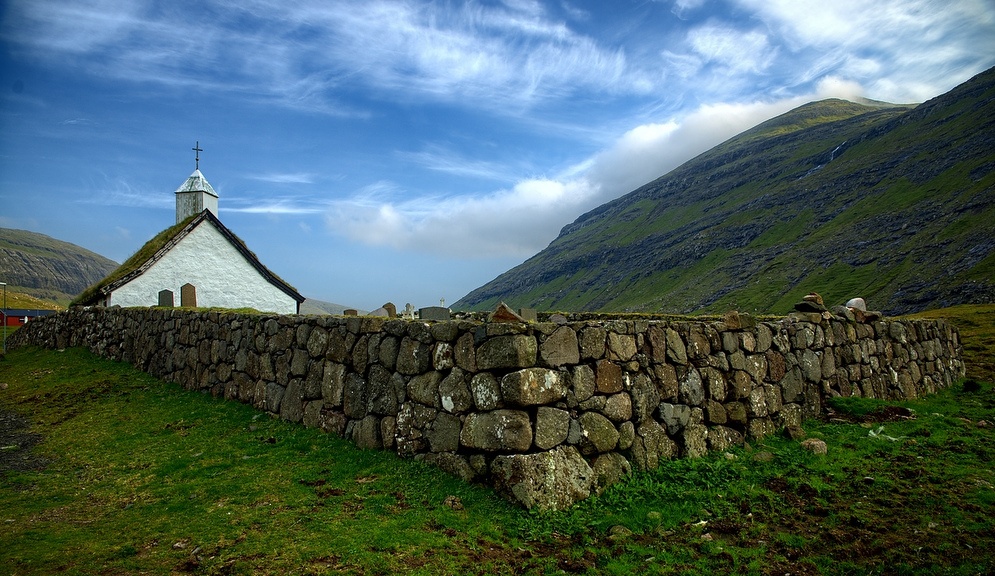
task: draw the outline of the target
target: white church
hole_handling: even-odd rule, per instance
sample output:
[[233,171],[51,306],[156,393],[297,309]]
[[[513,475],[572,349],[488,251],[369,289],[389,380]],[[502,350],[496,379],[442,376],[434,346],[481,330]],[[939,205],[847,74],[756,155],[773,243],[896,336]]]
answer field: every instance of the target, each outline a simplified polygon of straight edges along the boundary
[[283,314],[298,314],[304,297],[291,286],[267,269],[239,238],[218,219],[218,195],[199,169],[199,142],[195,170],[175,192],[176,208],[176,224],[151,240],[109,276],[82,293],[73,304],[128,307],[169,306],[216,308],[249,308],[264,312]]

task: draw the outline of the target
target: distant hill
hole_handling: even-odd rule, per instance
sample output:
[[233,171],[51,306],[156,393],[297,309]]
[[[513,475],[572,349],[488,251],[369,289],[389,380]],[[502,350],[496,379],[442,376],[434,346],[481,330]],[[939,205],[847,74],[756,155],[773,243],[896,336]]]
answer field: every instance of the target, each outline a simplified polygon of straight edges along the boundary
[[116,262],[73,244],[55,239],[42,234],[21,230],[0,228],[0,275],[10,288],[46,300],[66,304],[90,285],[102,279],[118,266]]
[[342,315],[345,309],[351,308],[347,306],[316,300],[308,297],[300,306],[300,314],[305,315]]
[[565,228],[546,249],[454,303],[456,309],[489,309],[500,301],[544,310],[599,311],[721,312],[730,309],[784,314],[808,291],[820,292],[830,306],[860,295],[873,308],[896,314],[967,303],[995,302],[995,72],[992,68],[946,94],[915,107],[829,100],[807,104],[744,132],[635,191],[586,213]]

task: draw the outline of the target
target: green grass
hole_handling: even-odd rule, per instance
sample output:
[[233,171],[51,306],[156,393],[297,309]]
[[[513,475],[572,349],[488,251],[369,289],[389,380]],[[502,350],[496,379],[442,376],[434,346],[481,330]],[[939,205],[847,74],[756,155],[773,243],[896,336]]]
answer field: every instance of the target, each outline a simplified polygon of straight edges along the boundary
[[[339,438],[268,417],[246,406],[187,391],[77,349],[63,351],[17,350],[0,362],[0,412],[14,412],[30,420],[30,428],[0,435],[0,564],[8,574],[130,574],[134,573],[265,574],[532,574],[555,573],[618,574],[975,574],[995,571],[995,469],[995,425],[995,394],[991,381],[968,380],[929,398],[912,402],[837,401],[829,418],[804,422],[808,436],[826,440],[830,454],[816,457],[781,435],[730,452],[668,462],[561,512],[531,513],[503,501],[489,489],[465,484],[433,468],[383,452],[359,450]],[[951,311],[974,358],[991,358],[995,349],[995,306]]]

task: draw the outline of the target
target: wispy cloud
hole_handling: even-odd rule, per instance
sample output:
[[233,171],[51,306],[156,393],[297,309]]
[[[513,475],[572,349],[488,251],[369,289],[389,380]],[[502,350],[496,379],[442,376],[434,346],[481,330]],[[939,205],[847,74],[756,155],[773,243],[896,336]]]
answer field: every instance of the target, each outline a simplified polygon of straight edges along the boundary
[[308,172],[298,172],[294,173],[275,173],[253,174],[248,175],[247,178],[254,180],[272,183],[283,184],[311,184],[315,181],[316,175]]
[[820,84],[818,92],[769,102],[703,105],[686,115],[664,122],[636,126],[622,135],[611,145],[554,177],[521,179],[512,187],[499,189],[482,196],[465,195],[407,198],[398,185],[381,183],[350,198],[330,203],[325,222],[330,232],[366,244],[392,247],[398,250],[428,252],[460,257],[526,257],[545,247],[562,227],[584,212],[650,181],[725,140],[761,122],[814,99],[830,97],[856,97],[860,92],[860,86],[831,77]]
[[506,166],[495,162],[471,159],[439,145],[430,145],[424,150],[417,152],[397,152],[397,156],[406,161],[419,165],[424,168],[457,176],[500,181],[514,181],[513,170]]
[[125,178],[115,178],[105,174],[103,180],[99,182],[91,182],[81,187],[81,190],[100,191],[98,192],[86,192],[74,199],[75,203],[110,206],[133,207],[161,209],[172,208],[174,204],[174,199],[172,195],[161,194],[161,190],[153,190],[141,184],[136,184]]

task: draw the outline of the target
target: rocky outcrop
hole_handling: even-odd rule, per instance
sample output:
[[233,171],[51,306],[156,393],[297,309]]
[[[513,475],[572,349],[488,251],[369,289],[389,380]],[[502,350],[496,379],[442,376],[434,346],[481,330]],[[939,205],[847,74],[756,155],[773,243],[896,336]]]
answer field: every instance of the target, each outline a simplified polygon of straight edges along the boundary
[[827,397],[915,398],[949,385],[964,374],[958,333],[944,321],[896,320],[857,323],[829,313],[797,313],[778,321],[758,322],[751,316],[729,313],[723,321],[657,320],[595,320],[494,323],[471,321],[425,322],[381,317],[273,316],[167,309],[76,308],[29,323],[12,335],[9,346],[85,347],[102,356],[128,362],[158,377],[252,405],[275,416],[345,436],[363,448],[392,450],[402,456],[423,459],[468,481],[488,482],[504,495],[528,507],[563,508],[622,479],[634,469],[651,469],[668,459],[726,449],[821,414]]

